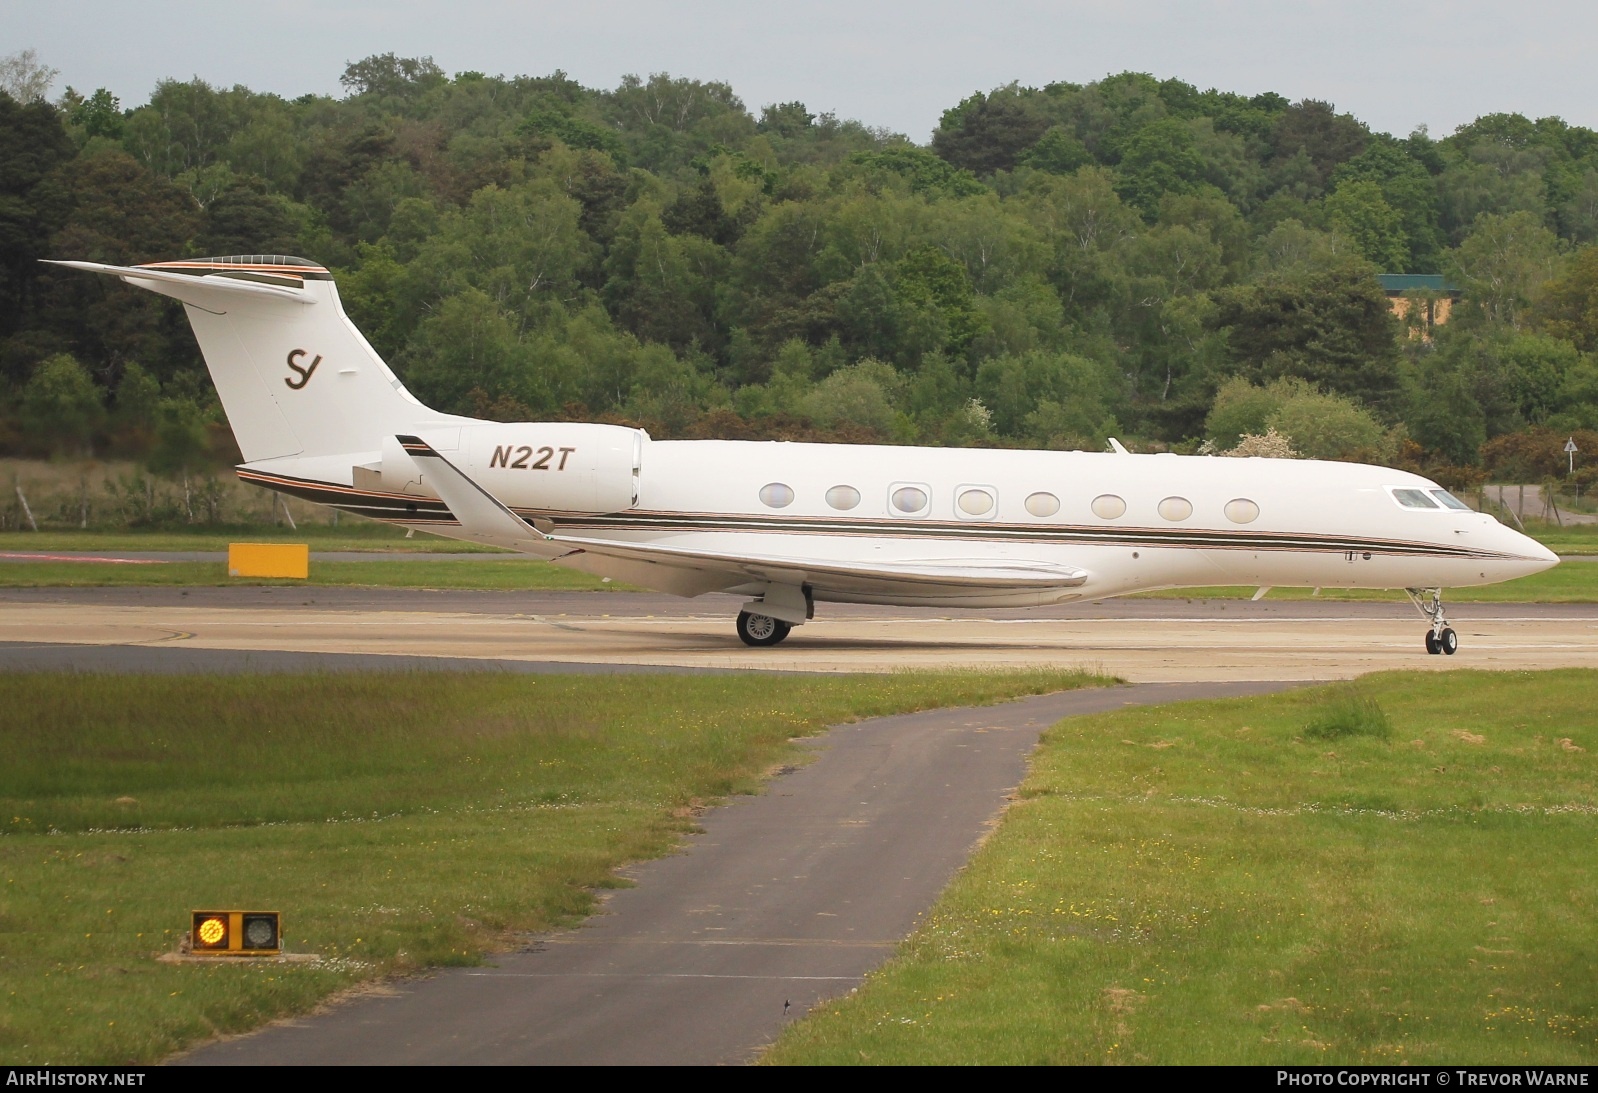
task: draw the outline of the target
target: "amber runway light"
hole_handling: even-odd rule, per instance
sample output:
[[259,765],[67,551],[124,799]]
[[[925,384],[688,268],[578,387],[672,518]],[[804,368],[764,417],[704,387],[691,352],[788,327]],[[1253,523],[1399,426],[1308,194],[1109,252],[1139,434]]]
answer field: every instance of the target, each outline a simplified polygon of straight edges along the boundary
[[280,913],[273,911],[194,911],[192,915],[191,938],[191,952],[196,955],[243,956],[275,956],[281,953],[281,934]]

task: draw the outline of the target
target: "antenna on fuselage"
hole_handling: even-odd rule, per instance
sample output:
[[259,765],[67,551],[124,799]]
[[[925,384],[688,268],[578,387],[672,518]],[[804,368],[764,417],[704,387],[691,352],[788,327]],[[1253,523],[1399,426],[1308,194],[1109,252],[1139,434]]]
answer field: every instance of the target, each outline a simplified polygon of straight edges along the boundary
[[1113,452],[1117,454],[1131,454],[1117,438],[1113,437],[1108,437],[1108,443]]

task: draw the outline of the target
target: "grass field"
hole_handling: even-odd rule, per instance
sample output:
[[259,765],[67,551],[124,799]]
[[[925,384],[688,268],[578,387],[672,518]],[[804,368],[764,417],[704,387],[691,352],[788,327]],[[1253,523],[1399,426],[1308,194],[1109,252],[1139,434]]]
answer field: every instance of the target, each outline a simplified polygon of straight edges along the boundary
[[[307,1009],[337,990],[384,975],[432,965],[469,963],[525,934],[576,920],[623,862],[662,854],[693,826],[696,810],[715,798],[756,789],[765,771],[796,758],[789,739],[865,715],[971,703],[1105,682],[1079,673],[1037,672],[830,677],[544,676],[417,674],[196,677],[22,674],[0,676],[5,731],[0,734],[0,1057],[12,1063],[125,1063],[154,1061],[186,1045]],[[192,908],[223,906],[281,910],[288,949],[325,956],[317,964],[172,965],[155,958],[175,949]]]
[[1598,555],[1598,524],[1573,525],[1568,527],[1538,523],[1528,524],[1528,532],[1550,549],[1564,555]]
[[146,586],[194,587],[231,585],[352,586],[402,588],[508,590],[562,590],[595,591],[632,589],[626,585],[530,558],[503,560],[455,560],[311,562],[309,579],[229,578],[225,562],[175,562],[155,564],[111,564],[76,562],[27,562],[7,565],[0,559],[0,588]]
[[314,551],[370,551],[468,553],[504,553],[492,547],[421,533],[407,539],[404,530],[382,523],[351,518],[334,527],[322,524],[307,524],[294,531],[286,527],[238,527],[191,531],[95,531],[57,530],[0,532],[0,552],[111,551],[226,551],[231,542],[262,542],[307,543]]
[[[1598,562],[1572,561],[1534,575],[1494,585],[1445,589],[1445,603],[1493,603],[1516,602],[1561,603],[1598,603]],[[1407,602],[1403,592],[1394,590],[1323,589],[1318,597],[1309,588],[1273,588],[1268,594],[1269,599],[1292,600],[1370,601]],[[1254,586],[1222,586],[1159,591],[1139,594],[1145,597],[1169,599],[1249,599],[1258,591]]]
[[1387,674],[1349,685],[1257,699],[1207,702],[1069,720],[1048,733],[1016,806],[895,959],[851,996],[789,1029],[766,1060],[773,1063],[1592,1064],[1598,1057],[1598,876],[1592,865],[1598,824],[1598,673],[1565,671],[1540,674]]

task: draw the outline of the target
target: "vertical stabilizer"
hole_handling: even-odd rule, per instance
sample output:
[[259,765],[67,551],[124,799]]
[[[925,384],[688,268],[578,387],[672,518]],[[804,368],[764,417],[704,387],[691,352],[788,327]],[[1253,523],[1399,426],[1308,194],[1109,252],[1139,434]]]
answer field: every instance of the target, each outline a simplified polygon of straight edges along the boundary
[[308,457],[378,451],[385,437],[463,420],[429,410],[409,393],[345,314],[329,271],[307,260],[281,256],[236,256],[119,267],[77,262],[59,264],[116,276],[127,282],[181,300],[245,461],[252,462],[291,456]]

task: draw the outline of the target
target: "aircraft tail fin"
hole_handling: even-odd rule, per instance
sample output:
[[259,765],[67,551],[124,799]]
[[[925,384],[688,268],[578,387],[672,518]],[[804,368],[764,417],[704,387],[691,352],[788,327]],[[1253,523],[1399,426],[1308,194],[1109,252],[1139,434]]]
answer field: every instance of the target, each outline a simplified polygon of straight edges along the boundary
[[461,420],[430,410],[414,398],[346,316],[329,271],[305,259],[267,254],[171,261],[126,268],[85,262],[53,263],[116,277],[130,284],[181,300],[240,448],[247,462],[294,456],[306,457],[380,451],[384,438],[432,425],[456,424]]

